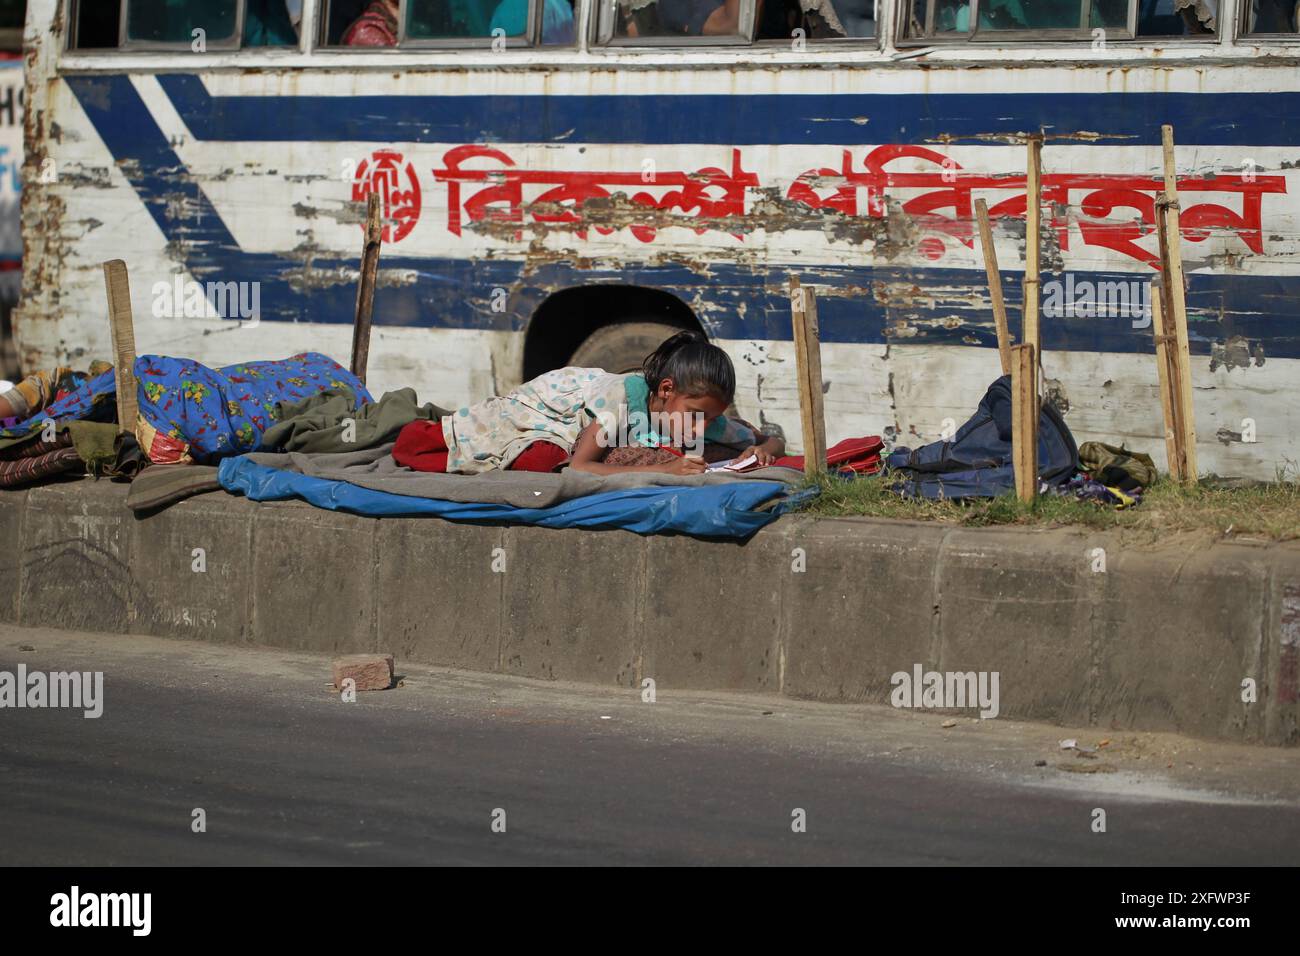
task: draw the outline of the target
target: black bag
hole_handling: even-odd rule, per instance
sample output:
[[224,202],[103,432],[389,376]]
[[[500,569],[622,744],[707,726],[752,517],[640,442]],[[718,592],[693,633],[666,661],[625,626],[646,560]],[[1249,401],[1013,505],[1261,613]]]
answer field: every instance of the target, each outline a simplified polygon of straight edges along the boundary
[[[951,440],[934,442],[917,449],[898,448],[886,458],[888,467],[903,476],[898,489],[907,495],[938,499],[956,499],[972,497],[993,497],[1013,491],[1015,487],[1012,454],[1012,398],[1010,376],[1003,376],[990,385],[975,414],[959,429]],[[1038,465],[1040,481],[1054,486],[1068,481],[1078,469],[1078,450],[1072,434],[1057,410],[1048,403],[1041,404],[1038,438]]]

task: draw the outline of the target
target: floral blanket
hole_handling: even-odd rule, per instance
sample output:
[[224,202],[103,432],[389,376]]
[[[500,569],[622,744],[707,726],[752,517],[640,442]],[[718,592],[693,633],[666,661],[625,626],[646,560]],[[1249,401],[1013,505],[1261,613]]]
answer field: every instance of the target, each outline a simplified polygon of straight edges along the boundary
[[212,370],[194,360],[151,355],[138,356],[133,369],[139,382],[136,438],[153,463],[196,462],[206,465],[225,457],[259,450],[262,435],[276,420],[277,402],[294,402],[330,388],[349,387],[357,397],[357,407],[373,400],[360,381],[344,367],[320,353],[302,353],[283,360],[245,363]]

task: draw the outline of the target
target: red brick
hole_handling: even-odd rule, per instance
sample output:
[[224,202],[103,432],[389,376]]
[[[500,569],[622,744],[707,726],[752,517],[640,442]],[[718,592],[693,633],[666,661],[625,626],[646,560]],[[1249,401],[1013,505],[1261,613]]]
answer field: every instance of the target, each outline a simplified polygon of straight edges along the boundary
[[333,675],[335,687],[341,690],[344,679],[353,678],[357,691],[380,690],[388,689],[393,684],[394,670],[394,657],[390,654],[357,654],[338,658],[333,661]]

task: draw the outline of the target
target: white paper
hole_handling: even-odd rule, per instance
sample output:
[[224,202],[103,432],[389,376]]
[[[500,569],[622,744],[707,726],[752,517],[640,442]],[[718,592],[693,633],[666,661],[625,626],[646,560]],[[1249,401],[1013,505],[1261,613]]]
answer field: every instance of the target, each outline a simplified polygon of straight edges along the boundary
[[722,470],[735,471],[741,471],[757,463],[757,456],[752,454],[743,459],[734,459],[712,463],[707,466],[707,471],[718,471]]

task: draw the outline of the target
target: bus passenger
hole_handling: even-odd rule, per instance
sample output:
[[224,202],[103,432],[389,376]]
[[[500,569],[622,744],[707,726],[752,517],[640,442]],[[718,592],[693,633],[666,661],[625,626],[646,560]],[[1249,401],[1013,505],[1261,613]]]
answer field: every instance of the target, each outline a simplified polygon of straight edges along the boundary
[[1253,33],[1279,34],[1300,32],[1300,4],[1294,0],[1255,0]]
[[344,46],[390,47],[397,45],[398,25],[398,0],[372,0],[365,10],[346,30],[341,41]]
[[301,19],[301,0],[249,0],[246,7],[243,47],[266,46],[297,46],[299,39],[299,26]]
[[[573,8],[568,0],[545,0],[543,11],[542,45],[572,45],[575,39]],[[495,9],[491,21],[491,30],[501,29],[505,36],[520,36],[526,31],[529,0],[503,0]]]
[[695,36],[708,35],[731,35],[737,32],[739,24],[739,0],[659,0],[658,5],[659,20],[668,32]]

